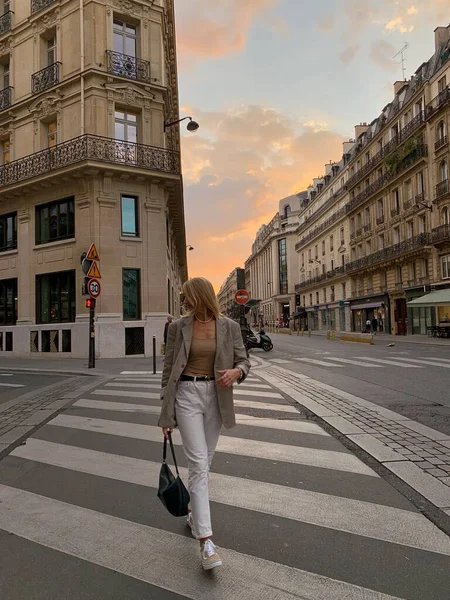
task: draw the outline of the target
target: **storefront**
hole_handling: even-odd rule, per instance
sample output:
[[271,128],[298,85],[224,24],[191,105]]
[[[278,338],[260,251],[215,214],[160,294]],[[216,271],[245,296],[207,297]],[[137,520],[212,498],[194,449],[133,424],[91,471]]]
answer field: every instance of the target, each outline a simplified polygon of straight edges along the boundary
[[373,332],[390,333],[389,299],[388,295],[375,296],[377,297],[366,298],[364,301],[356,300],[350,304],[352,315],[352,331],[357,332],[365,331],[366,327],[366,323],[369,319],[371,323],[371,328]]
[[308,329],[312,331],[317,331],[320,329],[319,322],[319,306],[314,306],[314,307],[307,309],[308,321]]
[[425,335],[427,332],[427,328],[435,326],[437,321],[436,310],[435,306],[410,306],[409,302],[423,298],[426,294],[421,286],[421,289],[410,290],[406,291],[406,297],[408,316],[408,334],[417,335]]
[[450,323],[450,288],[446,288],[426,294],[423,294],[419,297],[414,298],[408,302],[408,311],[411,311],[412,320],[415,322],[414,333],[427,333],[427,327],[440,326],[448,326]]

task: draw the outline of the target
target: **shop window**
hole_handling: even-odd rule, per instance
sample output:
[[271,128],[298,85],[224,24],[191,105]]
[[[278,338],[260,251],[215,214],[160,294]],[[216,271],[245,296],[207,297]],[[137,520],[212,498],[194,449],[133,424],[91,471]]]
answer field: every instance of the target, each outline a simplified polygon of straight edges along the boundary
[[121,196],[121,235],[124,237],[139,237],[138,205],[138,198],[134,196]]
[[75,277],[75,271],[64,271],[48,274],[40,275],[36,276],[36,314],[38,323],[50,323],[71,322],[75,321],[76,294]]
[[140,294],[140,271],[137,269],[123,269],[122,274],[123,300],[123,320],[139,320],[141,317]]
[[5,280],[0,280],[0,325],[15,325],[18,317],[17,312],[18,289],[17,284],[17,278],[13,279]]
[[12,213],[5,215],[0,215],[0,252],[2,252],[17,249],[17,213]]
[[36,207],[36,244],[42,244],[60,240],[74,238],[75,232],[74,197],[67,198]]

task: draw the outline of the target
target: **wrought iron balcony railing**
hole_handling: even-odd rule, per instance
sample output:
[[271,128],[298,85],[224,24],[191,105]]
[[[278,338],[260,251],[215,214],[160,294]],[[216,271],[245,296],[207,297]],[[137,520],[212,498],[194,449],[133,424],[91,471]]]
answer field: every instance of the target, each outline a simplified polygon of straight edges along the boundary
[[6,165],[0,167],[0,188],[18,183],[34,177],[40,176],[57,169],[71,166],[84,161],[102,162],[130,167],[174,174],[180,174],[180,156],[177,152],[158,147],[143,145],[92,135],[84,135],[61,143],[52,148],[41,151],[11,162]]
[[416,204],[423,203],[425,200],[425,192],[421,192],[415,196],[415,202]]
[[139,81],[150,83],[151,79],[151,67],[150,62],[131,56],[108,50],[106,51],[107,61],[107,71],[111,74]]
[[39,11],[44,9],[52,4],[57,0],[31,0],[31,13],[32,15]]
[[429,246],[432,242],[431,233],[424,233],[394,245],[385,248],[369,255],[356,260],[348,264],[346,271],[349,273],[358,271],[396,257],[403,254]]
[[435,150],[436,152],[446,145],[447,145],[448,139],[446,135],[436,141],[435,144]]
[[61,63],[57,62],[49,66],[32,75],[32,94],[37,94],[42,92],[56,85],[60,82],[60,71]]
[[377,221],[376,219],[377,225],[381,225],[385,222],[385,218],[384,215],[377,217]]
[[450,189],[450,180],[447,179],[439,183],[436,187],[436,199],[437,199],[449,193]]
[[400,209],[398,208],[392,208],[390,213],[392,218],[393,218],[399,215],[400,211]]
[[14,89],[10,86],[0,91],[0,111],[4,110],[10,107],[12,103],[12,89]]
[[432,237],[433,243],[446,242],[450,241],[450,224],[444,224],[432,230]]
[[295,288],[296,291],[304,289],[325,281],[332,279],[341,275],[345,273],[345,266],[341,266],[309,279],[296,285]]
[[9,31],[12,29],[12,11],[8,11],[0,17],[0,36]]
[[427,119],[431,117],[436,112],[442,108],[446,103],[450,101],[450,84],[445,89],[440,92],[426,107],[426,115]]
[[346,214],[346,208],[344,207],[334,213],[327,219],[322,223],[316,227],[308,234],[302,238],[295,246],[295,250],[298,251],[309,241],[315,237],[320,233],[325,230],[331,225]]
[[412,207],[413,203],[412,199],[407,199],[409,200],[405,200],[404,205],[404,210],[408,210]]

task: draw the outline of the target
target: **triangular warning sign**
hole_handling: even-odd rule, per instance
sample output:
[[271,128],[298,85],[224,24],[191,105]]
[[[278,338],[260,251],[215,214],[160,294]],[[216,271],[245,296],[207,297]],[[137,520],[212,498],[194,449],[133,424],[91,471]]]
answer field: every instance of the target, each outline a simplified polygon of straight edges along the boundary
[[87,277],[100,279],[101,277],[101,275],[98,266],[96,262],[92,262],[91,266],[87,274]]
[[96,247],[94,243],[91,244],[86,257],[88,261],[89,260],[96,261],[100,261],[100,258],[97,251]]

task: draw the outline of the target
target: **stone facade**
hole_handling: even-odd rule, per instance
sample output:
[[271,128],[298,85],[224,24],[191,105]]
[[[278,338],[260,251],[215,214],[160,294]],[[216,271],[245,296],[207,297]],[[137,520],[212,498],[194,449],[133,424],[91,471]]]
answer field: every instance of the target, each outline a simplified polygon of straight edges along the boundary
[[245,270],[242,268],[236,267],[224,282],[219,290],[218,297],[220,309],[221,313],[232,318],[236,318],[238,315],[238,310],[236,310],[237,305],[234,298],[237,291],[242,289],[246,289]]
[[97,357],[120,357],[131,354],[151,355],[153,334],[161,339],[167,314],[180,315],[180,287],[187,277],[186,248],[178,126],[164,130],[164,122],[178,119],[178,100],[173,0],[85,0],[81,14],[79,0],[12,0],[11,27],[0,37],[0,73],[4,86],[0,99],[0,350],[20,357],[41,352],[57,352],[63,356],[86,357],[88,346],[88,313],[82,293],[84,278],[81,268],[81,256],[94,242],[99,252],[102,290],[96,309]]

